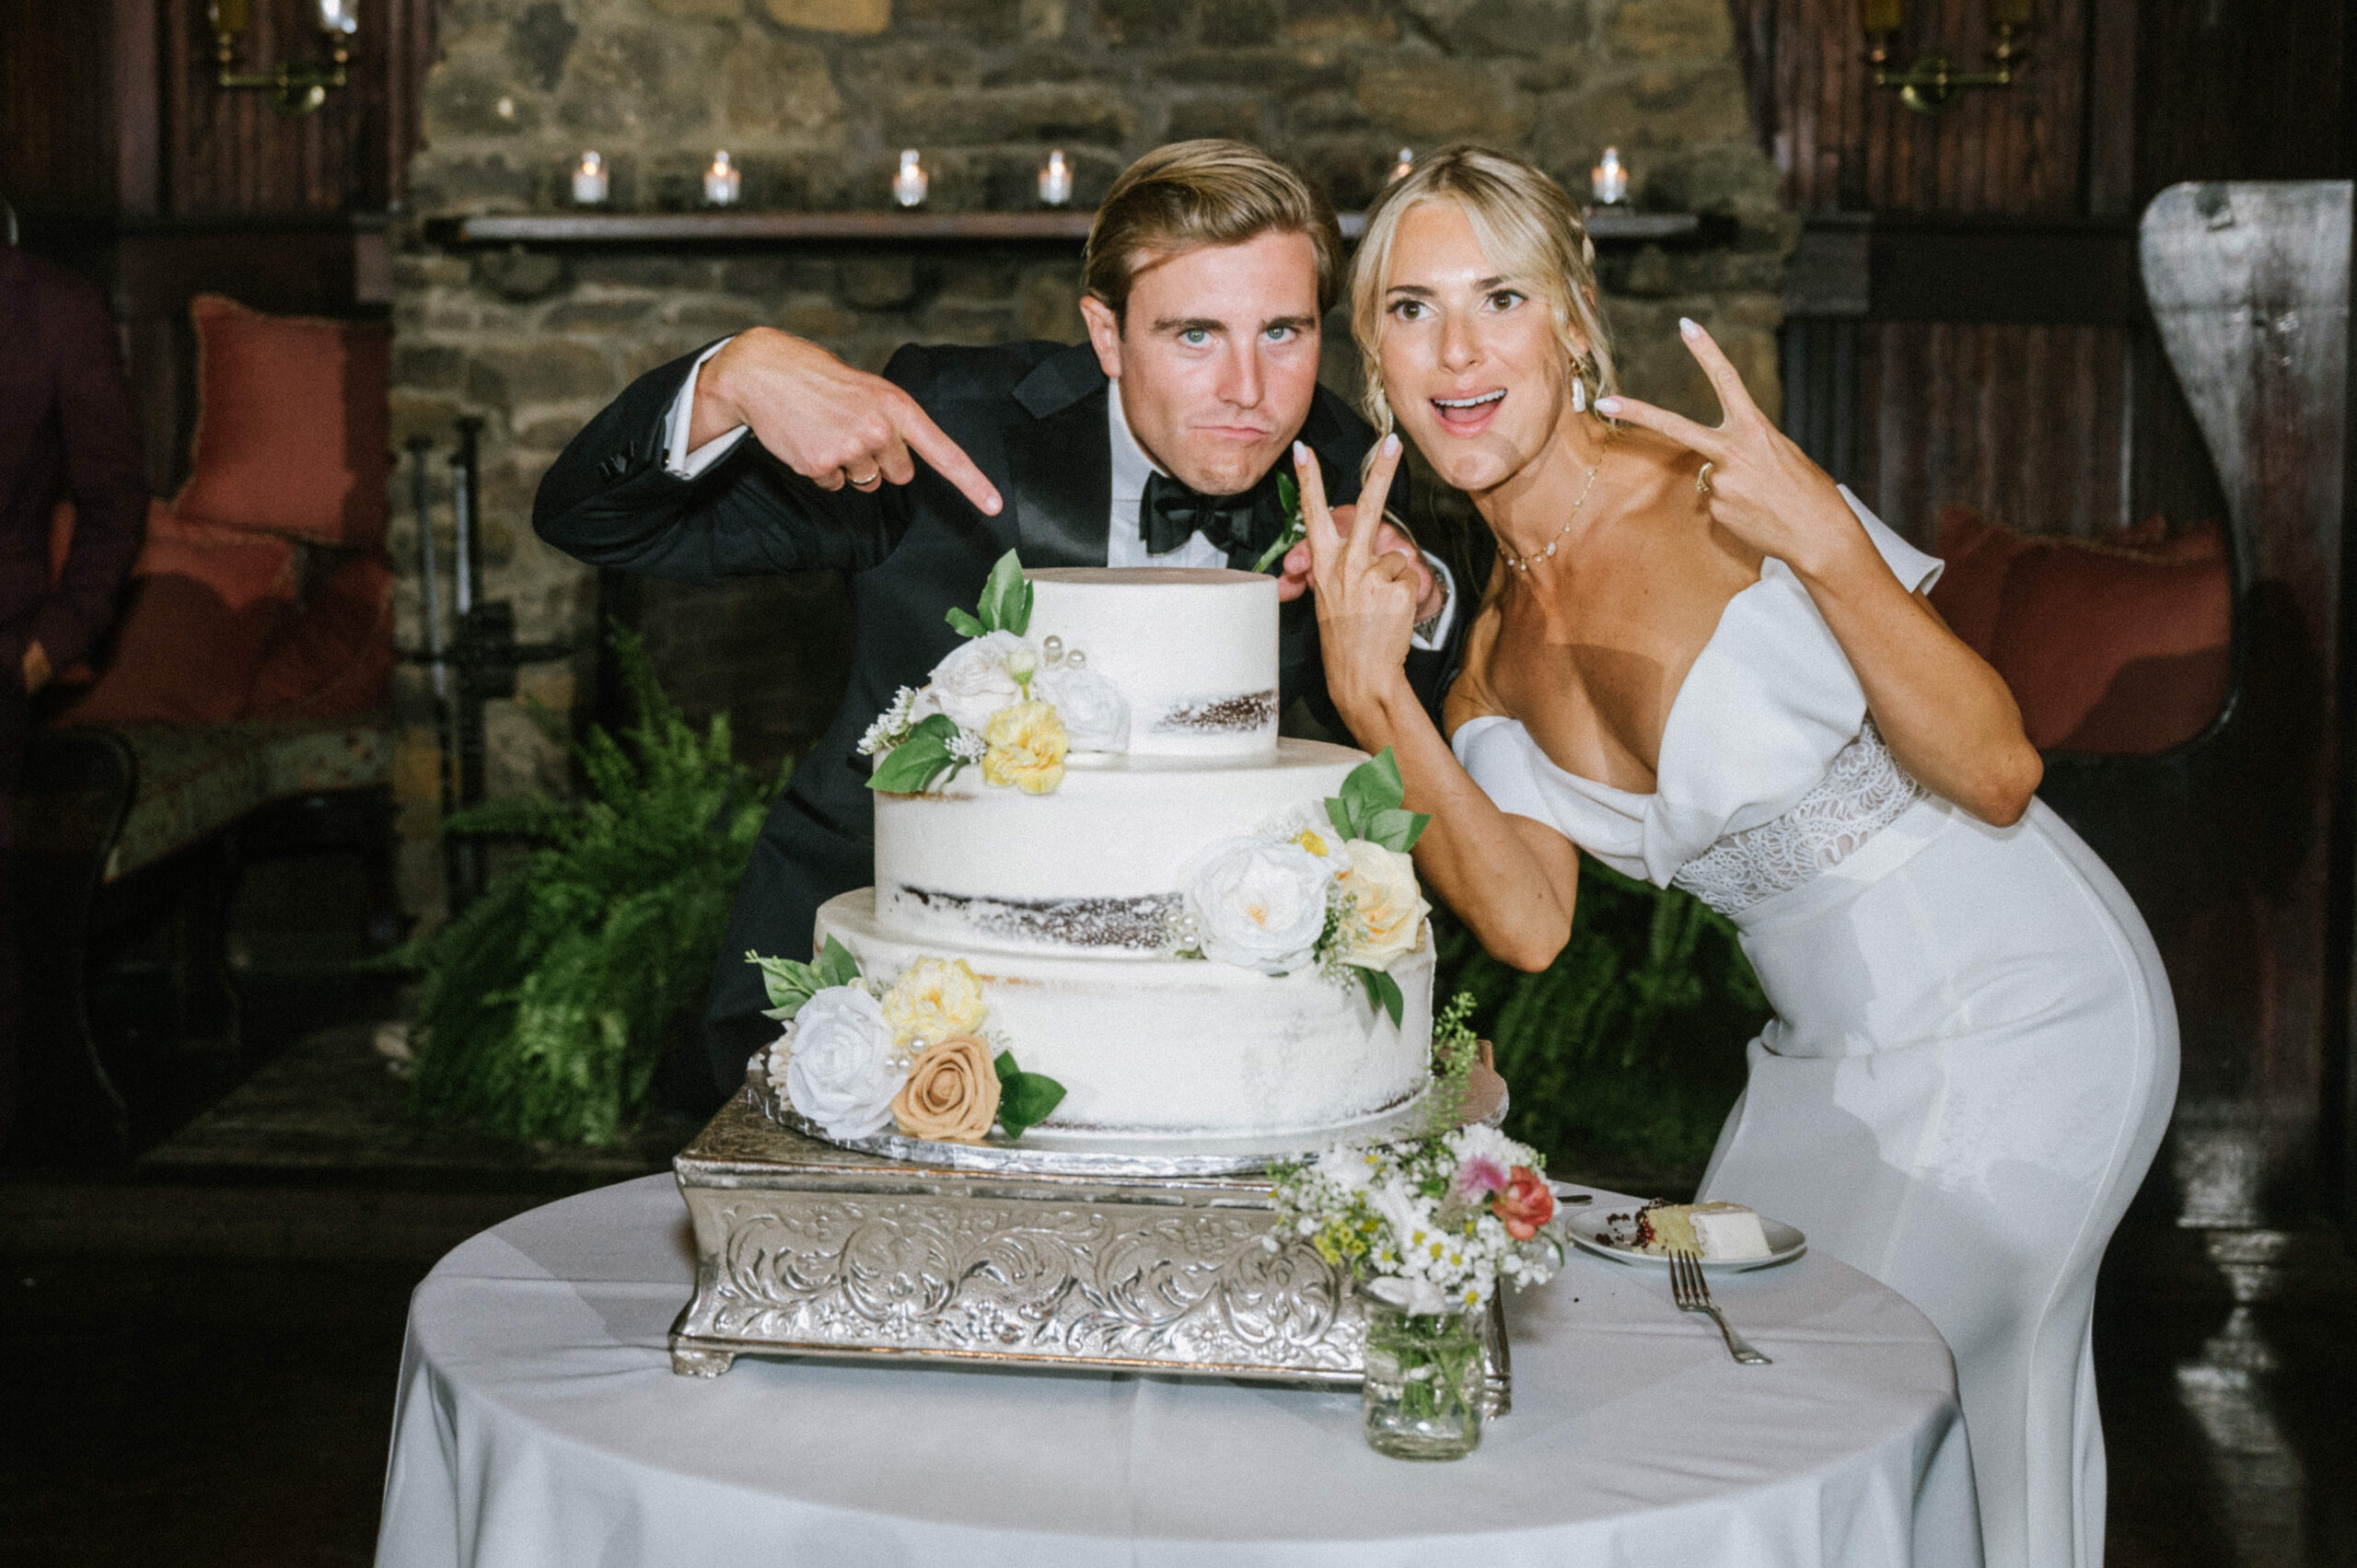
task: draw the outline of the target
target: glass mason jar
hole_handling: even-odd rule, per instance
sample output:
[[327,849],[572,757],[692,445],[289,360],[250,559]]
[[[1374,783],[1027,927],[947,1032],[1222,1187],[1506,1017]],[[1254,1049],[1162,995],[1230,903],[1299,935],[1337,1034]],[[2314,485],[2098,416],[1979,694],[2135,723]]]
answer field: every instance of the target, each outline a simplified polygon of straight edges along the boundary
[[1364,1434],[1370,1446],[1382,1454],[1407,1459],[1455,1459],[1471,1453],[1480,1444],[1486,1398],[1485,1366],[1479,1314],[1464,1312],[1411,1314],[1362,1294],[1365,1323],[1365,1379],[1363,1391]]

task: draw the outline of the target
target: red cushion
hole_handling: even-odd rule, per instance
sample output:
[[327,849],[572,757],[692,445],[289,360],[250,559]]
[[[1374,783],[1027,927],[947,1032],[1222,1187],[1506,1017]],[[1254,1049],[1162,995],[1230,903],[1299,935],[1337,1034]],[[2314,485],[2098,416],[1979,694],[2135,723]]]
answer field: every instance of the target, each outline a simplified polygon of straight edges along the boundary
[[295,546],[287,540],[189,522],[160,510],[151,513],[147,539],[133,566],[130,599],[98,680],[60,715],[64,724],[206,723],[229,721],[240,714],[271,639],[293,605]]
[[2161,518],[2096,540],[2020,535],[1962,506],[1941,514],[1939,540],[1949,568],[1931,598],[1959,635],[1987,656],[2014,691],[2028,738],[2039,748],[2129,755],[2157,753],[2189,741],[2212,722],[2226,701],[2231,675],[2232,587],[2223,529],[2212,522],[2171,534]]
[[243,716],[257,719],[337,718],[370,712],[387,705],[395,657],[392,640],[393,571],[377,556],[361,556],[346,563],[324,584],[300,613],[283,625],[265,656]]
[[263,315],[218,296],[203,295],[190,307],[199,343],[199,414],[191,477],[172,505],[180,517],[331,544],[376,549],[383,544],[387,521],[387,482],[390,470],[389,406],[389,335],[381,324]]
[[1945,562],[1945,570],[1928,596],[1936,610],[1962,640],[1985,658],[1991,656],[2006,579],[2017,556],[2034,545],[2032,540],[2003,527],[1985,521],[1978,511],[1966,505],[1949,505],[1938,514],[1934,552]]

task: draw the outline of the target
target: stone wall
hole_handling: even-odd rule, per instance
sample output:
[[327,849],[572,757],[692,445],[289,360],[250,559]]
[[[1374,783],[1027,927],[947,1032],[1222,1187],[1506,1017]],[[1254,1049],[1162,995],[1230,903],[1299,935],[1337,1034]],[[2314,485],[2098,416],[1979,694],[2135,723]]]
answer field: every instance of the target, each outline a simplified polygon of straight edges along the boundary
[[[765,321],[807,335],[870,367],[905,341],[1078,340],[1075,245],[807,250],[798,252],[457,250],[429,241],[428,220],[469,214],[562,209],[571,163],[587,147],[608,159],[617,211],[690,208],[714,149],[726,146],[742,170],[747,208],[879,211],[899,148],[920,147],[935,177],[929,205],[947,211],[1026,208],[1046,149],[1066,150],[1085,209],[1132,157],[1165,140],[1204,134],[1241,135],[1298,163],[1347,211],[1376,191],[1399,149],[1470,138],[1526,150],[1576,189],[1606,143],[1624,150],[1639,206],[1731,215],[1728,244],[1612,254],[1604,272],[1608,308],[1631,390],[1702,414],[1713,406],[1673,331],[1679,313],[1709,323],[1772,410],[1781,275],[1794,222],[1775,206],[1773,168],[1753,145],[1725,0],[447,0],[397,270],[395,425],[444,443],[459,413],[485,417],[482,493],[489,595],[514,600],[525,641],[591,637],[601,610],[595,576],[537,544],[528,520],[538,479],[575,430],[635,375],[719,335]],[[816,576],[717,589],[636,584],[607,598],[644,629],[668,679],[694,710],[729,704],[753,753],[773,758],[810,733],[830,707],[844,621],[837,586]],[[402,752],[412,907],[436,904],[431,734],[419,685],[403,696],[412,726]],[[493,792],[564,785],[563,753],[512,703],[492,713]],[[565,716],[595,693],[593,656],[527,670],[525,691]],[[1344,378],[1353,355],[1330,322],[1328,363]],[[413,559],[403,477],[395,552]],[[415,582],[403,592],[403,634],[415,638]]]

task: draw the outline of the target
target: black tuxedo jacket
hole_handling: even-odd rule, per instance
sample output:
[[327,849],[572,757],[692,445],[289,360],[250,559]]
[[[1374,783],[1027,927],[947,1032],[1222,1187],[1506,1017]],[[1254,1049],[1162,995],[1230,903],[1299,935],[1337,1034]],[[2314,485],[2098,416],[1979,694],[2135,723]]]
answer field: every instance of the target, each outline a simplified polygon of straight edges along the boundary
[[[948,607],[971,608],[994,561],[1012,547],[1028,567],[1106,563],[1111,473],[1107,382],[1091,348],[1035,342],[998,347],[904,347],[885,369],[996,484],[1006,505],[987,517],[922,461],[910,485],[827,493],[790,470],[750,436],[692,481],[668,473],[662,446],[667,413],[696,361],[691,354],[640,377],[576,436],[540,485],[533,520],[541,538],[589,563],[690,579],[831,567],[850,573],[858,638],[847,693],[832,723],[798,765],[766,823],[738,892],[708,998],[704,1040],[713,1081],[724,1097],[740,1084],[749,1053],[775,1036],[760,978],[742,954],[807,955],[819,905],[872,880],[873,807],[856,742],[900,686],[917,687],[962,638],[944,621]],[[1372,432],[1321,387],[1300,436],[1317,454],[1333,501],[1353,500]],[[1325,696],[1313,604],[1307,595],[1283,608],[1280,703],[1304,698],[1329,730],[1344,732]],[[1409,674],[1427,706],[1437,707],[1444,655],[1412,653]],[[1234,562],[1248,567],[1269,538]]]

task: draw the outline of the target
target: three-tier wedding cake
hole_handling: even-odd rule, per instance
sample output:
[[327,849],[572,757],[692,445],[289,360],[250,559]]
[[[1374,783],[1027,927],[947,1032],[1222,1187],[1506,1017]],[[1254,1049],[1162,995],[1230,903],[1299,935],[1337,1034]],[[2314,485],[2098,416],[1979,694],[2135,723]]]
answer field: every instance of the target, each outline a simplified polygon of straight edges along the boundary
[[[802,1118],[838,1137],[888,1130],[939,1135],[910,1097],[958,1098],[964,1079],[934,1062],[946,1039],[972,1040],[984,1053],[1063,1091],[1041,1124],[1048,1129],[1171,1139],[1333,1132],[1404,1105],[1429,1081],[1433,947],[1407,851],[1422,821],[1399,808],[1397,770],[1355,749],[1278,737],[1278,600],[1274,578],[1225,569],[1020,570],[1009,555],[973,615],[951,615],[970,638],[879,718],[864,747],[876,760],[876,885],[831,900],[818,913],[816,966],[766,964],[781,1016],[800,1014],[768,1058],[768,1078]],[[803,1000],[830,981],[859,993],[815,1014]],[[861,1050],[886,1057],[883,1070],[862,1076]]]

